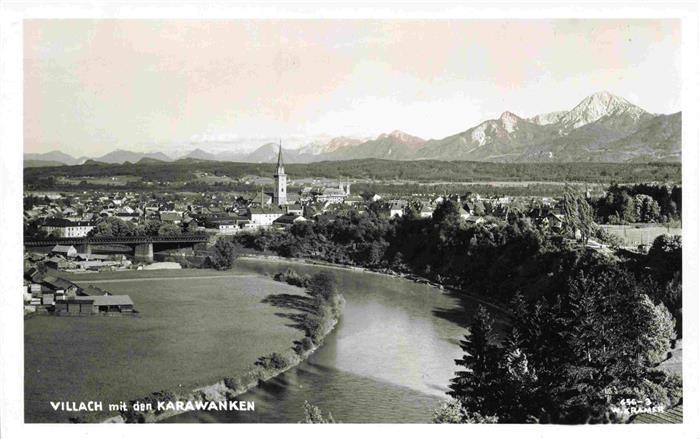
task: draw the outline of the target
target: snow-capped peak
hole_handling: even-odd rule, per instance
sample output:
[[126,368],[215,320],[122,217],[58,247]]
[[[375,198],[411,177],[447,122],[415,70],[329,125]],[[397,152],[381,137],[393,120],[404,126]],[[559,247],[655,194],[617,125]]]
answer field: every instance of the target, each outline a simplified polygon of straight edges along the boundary
[[557,123],[569,112],[567,111],[554,111],[556,112],[543,113],[527,119],[530,122],[539,125],[547,125]]
[[508,133],[512,133],[515,129],[516,126],[521,119],[521,118],[514,114],[508,111],[504,111],[499,118],[499,120],[502,124],[504,128]]
[[605,91],[599,92],[587,97],[563,117],[560,122],[564,125],[576,128],[593,122],[605,116],[616,114],[627,114],[633,117],[638,118],[647,112],[622,98]]

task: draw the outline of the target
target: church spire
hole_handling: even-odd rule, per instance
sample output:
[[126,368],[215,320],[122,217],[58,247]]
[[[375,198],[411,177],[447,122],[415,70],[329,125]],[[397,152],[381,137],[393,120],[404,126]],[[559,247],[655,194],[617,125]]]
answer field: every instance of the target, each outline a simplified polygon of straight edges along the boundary
[[280,139],[278,156],[277,165],[277,172],[280,173],[284,173],[284,166],[282,154],[282,146],[281,139]]
[[282,143],[280,138],[277,167],[274,177],[274,182],[273,205],[279,206],[287,204],[287,177],[284,171],[284,166],[282,152]]

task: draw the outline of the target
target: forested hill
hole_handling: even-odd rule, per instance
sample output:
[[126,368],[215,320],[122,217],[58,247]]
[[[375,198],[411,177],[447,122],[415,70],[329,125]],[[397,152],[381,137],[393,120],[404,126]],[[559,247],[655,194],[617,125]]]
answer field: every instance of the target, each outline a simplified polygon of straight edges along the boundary
[[[290,164],[285,167],[287,174],[292,178],[314,177],[359,179],[381,181],[450,182],[517,181],[572,181],[601,183],[618,182],[658,182],[681,183],[681,164],[677,163],[498,163],[463,161],[441,161],[433,160],[397,161],[376,159],[345,160],[301,164]],[[173,162],[161,162],[154,159],[137,163],[109,164],[89,161],[82,165],[24,169],[25,182],[30,183],[50,176],[85,177],[123,175],[133,175],[148,181],[185,181],[193,179],[195,171],[237,178],[249,175],[270,176],[274,173],[275,164],[242,163],[186,159]]]

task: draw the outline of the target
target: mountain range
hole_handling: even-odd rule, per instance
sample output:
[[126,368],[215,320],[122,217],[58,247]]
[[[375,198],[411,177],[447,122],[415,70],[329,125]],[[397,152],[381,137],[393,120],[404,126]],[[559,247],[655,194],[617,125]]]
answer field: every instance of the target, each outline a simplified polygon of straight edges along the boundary
[[[525,118],[508,111],[503,112],[497,119],[490,119],[459,133],[440,139],[426,140],[397,130],[371,139],[340,137],[307,144],[295,149],[282,149],[286,163],[304,163],[328,160],[345,160],[375,158],[399,160],[415,160],[422,159],[506,162],[681,162],[681,126],[682,116],[680,112],[668,115],[650,113],[620,97],[607,92],[598,92],[584,99],[570,110],[549,112]],[[278,144],[267,143],[245,154],[232,151],[213,153],[200,148],[194,149],[178,159],[210,160],[261,163],[270,163],[276,159]],[[172,158],[161,152],[144,153],[121,150],[116,150],[91,160],[108,163],[135,163],[141,160],[171,161]],[[83,163],[87,158],[74,158],[58,150],[42,154],[24,154],[25,166],[53,166],[57,164],[73,165]]]

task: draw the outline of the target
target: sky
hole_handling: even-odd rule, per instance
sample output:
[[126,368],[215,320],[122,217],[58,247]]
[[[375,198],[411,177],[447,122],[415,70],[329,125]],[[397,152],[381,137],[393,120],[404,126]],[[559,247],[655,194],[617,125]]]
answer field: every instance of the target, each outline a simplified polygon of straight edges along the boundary
[[286,147],[295,147],[313,139],[334,136],[373,137],[396,129],[428,139],[456,134],[508,110],[524,118],[545,112],[570,109],[591,93],[606,90],[656,114],[681,111],[680,20],[489,20],[28,20],[24,22],[24,152],[36,153],[58,150],[76,156],[98,156],[115,149],[170,152],[180,149],[251,149],[267,139],[281,138]]

